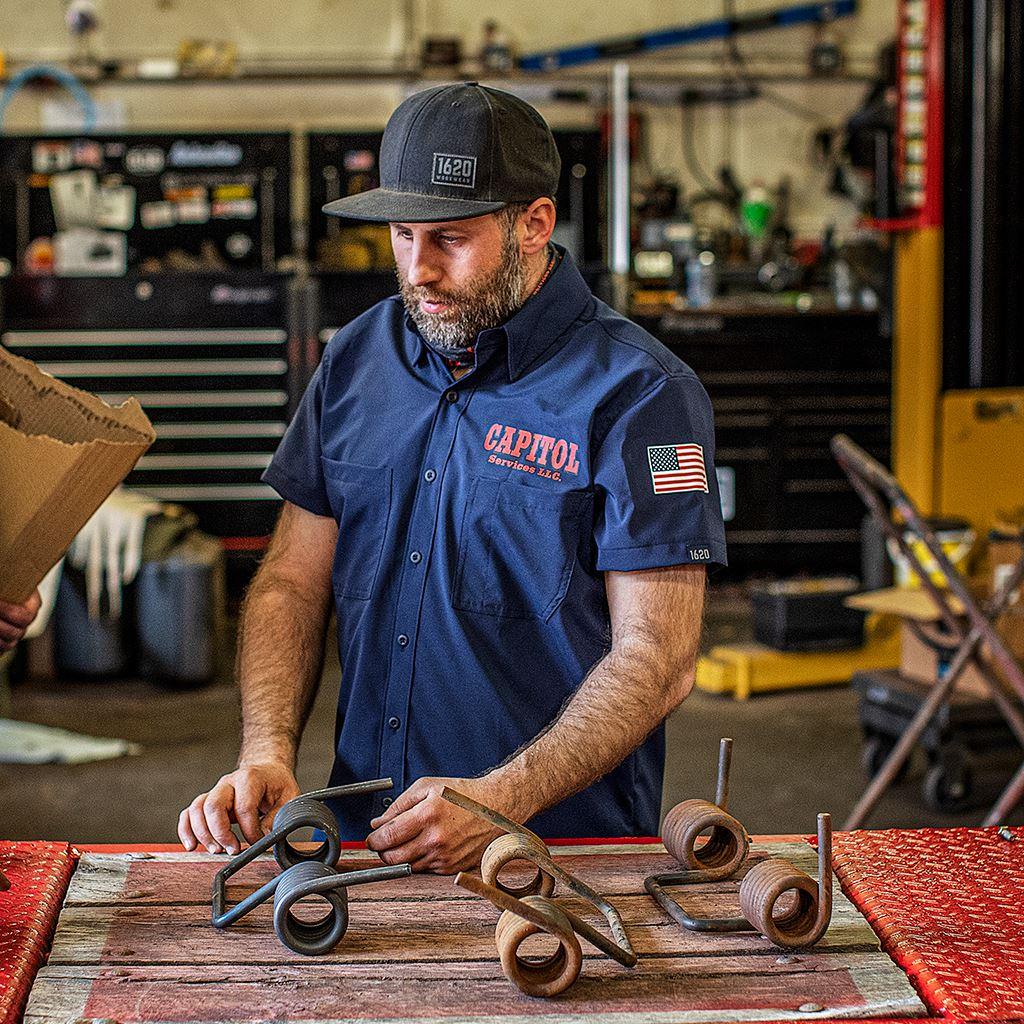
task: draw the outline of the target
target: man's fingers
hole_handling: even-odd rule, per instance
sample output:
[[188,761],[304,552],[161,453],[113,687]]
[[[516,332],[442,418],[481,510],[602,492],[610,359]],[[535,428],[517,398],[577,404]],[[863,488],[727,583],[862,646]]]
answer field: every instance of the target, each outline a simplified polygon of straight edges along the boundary
[[389,866],[407,863],[412,863],[428,860],[434,856],[434,852],[421,836],[417,836],[413,840],[397,847],[380,852],[380,857],[383,863]]
[[0,641],[11,644],[15,643],[20,639],[24,632],[24,628],[0,619]]
[[421,833],[425,823],[420,815],[411,811],[403,814],[383,824],[367,836],[366,843],[369,849],[379,853],[399,846],[409,841]]
[[219,853],[223,850],[214,838],[207,825],[204,812],[204,805],[207,794],[202,794],[194,800],[188,809],[189,824],[198,843],[206,847],[209,852]]
[[371,826],[376,828],[392,820],[400,814],[412,808],[430,795],[430,789],[423,784],[424,780],[420,780],[402,792],[382,814],[371,820]]
[[246,840],[252,845],[265,835],[260,820],[259,807],[261,795],[251,783],[242,783],[235,788],[235,816]]
[[231,820],[229,812],[234,806],[235,791],[231,784],[222,781],[211,791],[203,805],[203,809],[208,827],[217,843],[230,853],[237,852],[238,842],[231,828]]
[[39,596],[37,591],[25,604],[11,604],[0,600],[0,622],[4,621],[22,629],[27,628],[35,618],[39,607]]
[[196,838],[190,824],[189,815],[189,807],[182,810],[179,816],[177,833],[183,846],[186,851],[191,851],[195,849],[197,844]]

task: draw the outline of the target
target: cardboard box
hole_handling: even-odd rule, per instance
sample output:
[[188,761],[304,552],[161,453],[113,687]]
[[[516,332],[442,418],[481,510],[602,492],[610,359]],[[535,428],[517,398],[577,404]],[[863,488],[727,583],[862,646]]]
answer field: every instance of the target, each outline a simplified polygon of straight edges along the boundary
[[[903,622],[900,632],[900,675],[927,684],[935,684],[946,671],[955,653],[955,648],[938,650],[922,641],[907,624]],[[956,685],[958,691],[985,699],[989,698],[990,690],[976,664],[972,660],[961,672]]]
[[72,387],[42,372],[35,364],[0,348],[0,599],[16,603],[24,602],[110,492],[124,479],[155,439],[154,428],[134,398],[115,408],[87,392]]
[[[994,592],[1024,556],[1024,533],[1019,532],[1021,527],[1007,523],[998,525],[989,537],[989,561],[991,573],[990,585]],[[1024,595],[1018,586],[1003,614],[997,620],[997,629],[1009,649],[1019,661],[1024,662]]]
[[[941,620],[941,614],[937,605],[928,592],[922,589],[891,587],[883,589],[859,593],[846,598],[844,602],[847,606],[869,612],[926,622],[935,622]],[[958,613],[962,611],[962,605],[954,596],[949,595],[951,606]]]
[[[846,599],[846,605],[866,611],[898,618],[901,623],[901,651],[900,674],[925,683],[935,683],[948,665],[955,650],[938,651],[918,638],[906,622],[937,623],[942,619],[938,607],[925,590],[893,587],[854,595]],[[1024,600],[1020,599],[995,620],[995,626],[1012,654],[1024,664]],[[977,667],[970,662],[961,675],[956,687],[964,692],[988,698],[989,691]],[[961,613],[963,609],[959,601],[950,595],[950,602],[955,612]],[[1003,678],[997,670],[997,678]]]

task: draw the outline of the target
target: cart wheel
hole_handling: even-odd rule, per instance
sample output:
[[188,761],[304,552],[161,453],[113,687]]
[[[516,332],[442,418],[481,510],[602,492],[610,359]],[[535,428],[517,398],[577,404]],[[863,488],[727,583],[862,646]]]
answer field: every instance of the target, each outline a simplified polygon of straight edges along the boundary
[[934,810],[942,812],[959,812],[969,807],[973,786],[973,768],[969,757],[962,751],[943,751],[933,765],[928,769],[923,782],[923,796],[926,804]]
[[[861,752],[861,766],[866,776],[870,779],[875,777],[895,746],[895,741],[891,738],[878,733],[873,733],[864,739]],[[893,781],[893,785],[899,784],[906,776],[910,766],[911,757],[908,757],[897,773]]]

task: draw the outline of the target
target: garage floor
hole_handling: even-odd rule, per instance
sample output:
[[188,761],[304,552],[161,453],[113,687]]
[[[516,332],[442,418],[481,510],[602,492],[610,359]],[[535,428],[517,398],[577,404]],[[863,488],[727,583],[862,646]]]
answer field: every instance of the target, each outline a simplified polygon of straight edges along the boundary
[[[139,756],[75,766],[0,766],[0,834],[10,839],[69,839],[80,842],[173,841],[178,810],[233,766],[239,740],[236,690],[226,683],[187,693],[169,692],[144,682],[131,681],[22,684],[13,691],[13,717],[103,736],[119,736],[138,742],[144,749]],[[863,787],[856,695],[846,686],[758,696],[744,703],[695,691],[669,722],[664,808],[690,796],[713,797],[713,773],[719,736],[735,737],[731,809],[752,833],[812,832],[816,811],[829,810],[840,825]],[[323,785],[330,765],[337,682],[337,658],[332,656],[301,747],[298,779],[305,789]],[[920,799],[921,763],[919,759],[905,782],[889,794],[870,822],[873,827],[978,824],[984,809],[948,817],[927,810]],[[734,591],[712,591],[705,637],[708,644],[750,636],[749,607]],[[1013,768],[1013,757],[995,761],[977,789],[984,805],[992,801]],[[1024,822],[1024,812],[1017,810],[1012,822]]]

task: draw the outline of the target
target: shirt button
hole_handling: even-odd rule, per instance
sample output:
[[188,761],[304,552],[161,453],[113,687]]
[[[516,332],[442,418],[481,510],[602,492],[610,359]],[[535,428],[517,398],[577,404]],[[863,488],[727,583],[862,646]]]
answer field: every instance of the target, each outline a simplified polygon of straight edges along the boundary
[[424,478],[428,483],[433,482],[436,477],[436,472],[432,469],[427,469],[424,474]]
[[403,648],[407,646],[409,642],[408,636],[404,634],[400,634],[397,639],[398,645]]
[[381,801],[382,806],[386,808],[392,805],[393,799],[389,797],[384,797]]
[[388,719],[388,726],[393,730],[397,730],[401,723],[398,717],[393,716]]
[[458,400],[458,392],[453,390],[446,393],[445,397],[447,401],[451,404],[455,404]]
[[422,558],[422,554],[418,551],[414,551],[410,553],[410,561],[415,564],[418,564]]

